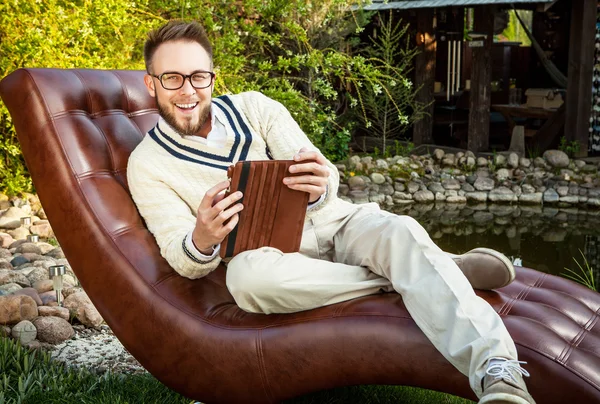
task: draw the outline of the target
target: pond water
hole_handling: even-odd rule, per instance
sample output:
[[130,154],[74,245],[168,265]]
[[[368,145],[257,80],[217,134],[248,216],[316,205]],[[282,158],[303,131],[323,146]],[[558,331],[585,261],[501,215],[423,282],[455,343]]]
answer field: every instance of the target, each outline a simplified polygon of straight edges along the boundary
[[514,206],[506,205],[488,205],[414,204],[406,207],[393,209],[394,213],[412,216],[427,230],[434,241],[445,251],[456,253],[463,253],[477,247],[488,247],[502,252],[517,264],[555,275],[565,275],[567,268],[580,272],[576,260],[583,266],[582,252],[595,272],[597,285],[600,277],[600,210],[589,211],[570,208]]

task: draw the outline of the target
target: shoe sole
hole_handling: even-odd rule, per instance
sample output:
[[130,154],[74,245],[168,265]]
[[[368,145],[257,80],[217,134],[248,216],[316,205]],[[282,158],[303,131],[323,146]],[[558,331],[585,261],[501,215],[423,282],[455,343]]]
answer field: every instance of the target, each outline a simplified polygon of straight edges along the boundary
[[532,404],[532,402],[520,397],[505,393],[494,393],[489,395],[482,398],[477,404]]
[[505,266],[509,275],[509,279],[505,284],[499,287],[503,287],[513,282],[516,276],[515,270],[513,265],[511,261],[503,254],[495,250],[487,248],[480,247],[471,250],[465,254],[472,253],[480,253],[489,255],[494,257],[500,260]]

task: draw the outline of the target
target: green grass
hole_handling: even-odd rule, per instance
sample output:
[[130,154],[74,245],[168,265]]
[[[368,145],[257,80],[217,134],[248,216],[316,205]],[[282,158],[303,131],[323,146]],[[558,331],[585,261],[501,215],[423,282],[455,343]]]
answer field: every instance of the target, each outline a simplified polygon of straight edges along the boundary
[[568,272],[562,274],[566,277],[584,285],[594,291],[599,291],[598,286],[596,282],[596,274],[593,267],[589,264],[583,252],[580,249],[579,251],[582,256],[583,260],[583,264],[580,264],[574,256],[573,259],[579,269],[578,271],[567,268],[563,268]]
[[[62,363],[51,360],[49,353],[38,350],[32,351],[7,338],[0,338],[0,404],[70,404],[189,404],[194,402],[170,390],[149,374],[124,375],[109,373],[100,376],[86,370],[76,370],[65,367]],[[355,386],[335,389],[319,392],[288,401],[287,404],[323,404],[370,403],[374,404],[401,403],[438,403],[467,404],[471,401],[440,393],[416,388],[393,386]]]

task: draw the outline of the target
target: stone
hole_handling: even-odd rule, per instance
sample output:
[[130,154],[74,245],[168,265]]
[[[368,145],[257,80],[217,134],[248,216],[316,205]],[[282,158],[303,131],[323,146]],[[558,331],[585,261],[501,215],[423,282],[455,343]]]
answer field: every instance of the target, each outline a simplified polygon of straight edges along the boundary
[[16,240],[25,239],[30,233],[28,229],[23,227],[19,227],[19,228],[12,230],[7,231],[8,234]]
[[13,266],[9,262],[4,259],[0,259],[0,270],[3,269],[12,270],[13,268]]
[[19,255],[12,259],[10,262],[13,267],[17,267],[19,266],[30,262],[27,258],[21,255]]
[[[45,242],[39,242],[35,245],[41,250],[40,254],[44,255],[51,251],[55,249],[55,246]],[[64,257],[59,257],[62,258]]]
[[363,190],[350,190],[347,196],[350,198],[353,203],[357,204],[361,204],[368,203],[369,201],[369,194],[367,191]]
[[0,284],[15,283],[23,287],[29,287],[31,284],[27,277],[18,271],[14,270],[9,270],[3,269],[5,270],[0,270]]
[[497,181],[504,181],[510,178],[511,176],[511,171],[505,168],[502,168],[496,171],[495,177]]
[[425,202],[423,203],[433,202],[435,199],[435,195],[430,191],[423,191],[421,190],[414,193],[413,198],[416,202]]
[[442,160],[445,154],[445,152],[441,149],[435,149],[433,152],[433,158],[438,161]]
[[360,156],[356,155],[352,155],[354,156],[349,157],[348,161],[348,165],[351,167],[353,167],[358,163],[360,162]]
[[564,152],[559,150],[546,150],[543,154],[543,158],[551,167],[558,168],[565,168],[569,166],[569,159],[568,155]]
[[558,202],[560,197],[556,190],[552,189],[548,189],[544,192],[543,197],[543,202],[546,203],[554,203]]
[[387,170],[389,169],[389,165],[388,164],[385,160],[379,159],[377,159],[375,163],[375,167],[380,170]]
[[428,189],[432,192],[434,193],[439,192],[443,193],[445,190],[445,188],[438,182],[433,182],[428,185]]
[[451,178],[449,179],[443,180],[441,184],[444,189],[447,190],[458,190],[462,187],[461,186],[460,182],[455,179]]
[[70,338],[74,335],[74,330],[67,320],[57,317],[38,317],[33,322],[33,323],[37,329],[38,337],[39,341],[54,344],[58,344]]
[[562,196],[559,198],[559,202],[571,204],[578,204],[579,202],[579,197],[574,195],[569,195],[567,196]]
[[488,161],[486,158],[482,157],[478,157],[476,161],[476,162],[477,167],[487,167],[489,162]]
[[507,162],[508,167],[512,168],[516,168],[519,167],[519,156],[515,153],[513,152],[509,154]]
[[45,238],[45,239],[49,238],[54,237],[54,234],[52,229],[48,220],[40,220],[31,225],[29,229],[29,230],[32,234],[36,234],[40,236],[40,238]]
[[386,182],[384,175],[383,175],[379,173],[372,173],[370,177],[373,183],[378,185],[383,184]]
[[29,216],[25,211],[17,207],[14,206],[7,209],[0,217],[0,227],[5,227],[6,224],[11,222],[18,221],[20,226],[20,218],[23,217]]
[[505,187],[499,187],[490,191],[488,195],[488,200],[492,202],[504,202],[502,203],[517,201],[517,197],[512,190]]
[[446,202],[449,203],[466,203],[467,201],[466,197],[464,196],[457,195],[455,196],[449,196],[446,198]]
[[454,154],[448,153],[449,154],[445,154],[442,160],[441,164],[444,166],[446,166],[451,167],[455,165],[455,158]]
[[389,195],[393,195],[394,191],[395,192],[394,188],[391,184],[387,183],[380,185],[380,189],[379,192],[384,195],[388,196]]
[[474,192],[475,190],[475,188],[470,184],[466,182],[461,185],[461,190],[465,192]]
[[27,242],[20,245],[16,248],[15,252],[18,253],[24,254],[25,253],[32,253],[40,255],[41,254],[41,250],[35,243],[29,242]]
[[374,195],[370,195],[369,197],[369,201],[372,202],[376,203],[381,205],[382,204],[385,202],[386,196],[381,194],[376,194]]
[[467,192],[465,196],[467,200],[467,201],[478,202],[486,202],[488,198],[488,194],[485,192]]
[[48,269],[43,267],[34,267],[34,269],[27,275],[27,279],[33,284],[38,281],[41,280],[49,279]]
[[11,328],[5,325],[0,325],[0,337],[10,337],[11,335]]
[[36,302],[31,297],[22,295],[9,295],[7,296],[0,296],[0,324],[16,324],[23,320],[31,320],[38,316],[38,311]]
[[569,192],[569,188],[564,186],[560,186],[556,188],[556,190],[557,194],[561,197],[567,196]]
[[476,161],[474,157],[470,157],[469,155],[466,160],[466,167],[468,168],[472,168],[476,166]]
[[493,159],[494,165],[498,168],[505,167],[507,162],[507,160],[505,156],[500,154],[496,155],[495,155]]
[[413,199],[411,194],[409,193],[399,192],[395,192],[393,195],[394,202],[396,203],[397,200],[411,200]]
[[351,191],[352,190],[362,190],[366,188],[367,184],[364,176],[353,176],[348,179],[348,185]]
[[0,246],[3,248],[7,248],[14,242],[14,238],[10,235],[9,234],[4,232],[0,232]]
[[598,198],[588,198],[587,203],[588,206],[596,207],[600,207],[600,199]]
[[531,167],[532,163],[530,159],[523,157],[522,156],[519,160],[519,166],[526,169],[527,168]]
[[53,281],[49,279],[41,279],[43,280],[39,280],[32,284],[32,286],[38,293],[42,293],[47,292],[53,290]]
[[23,295],[31,297],[36,303],[40,307],[43,303],[38,293],[34,288],[30,287],[26,288],[23,288],[17,291],[13,292],[13,295]]
[[2,285],[0,285],[0,291],[4,292],[4,294],[11,294],[23,288],[22,287],[22,286],[16,283],[13,282]]
[[23,320],[14,326],[11,331],[11,336],[16,340],[22,345],[28,344],[36,339],[37,335],[37,330],[33,323],[27,320]]
[[87,295],[83,291],[69,295],[63,302],[63,307],[69,309],[81,323],[89,327],[96,327],[102,324],[103,320],[96,308],[95,308]]
[[[53,291],[42,292],[44,293],[39,293],[40,298],[45,306],[47,306],[51,304],[52,303],[57,303],[57,301],[56,292],[52,290]],[[63,296],[62,294],[61,292],[61,296]]]
[[531,193],[524,193],[519,196],[519,201],[520,203],[529,204],[541,204],[543,199],[543,193],[539,192],[535,192]]
[[446,195],[442,192],[435,192],[435,200],[438,201],[445,201],[446,199]]
[[340,196],[345,195],[349,192],[349,188],[347,184],[341,183],[339,185],[338,191],[338,195]]
[[494,187],[494,180],[493,180],[489,178],[478,177],[474,184],[473,185],[476,190],[481,191],[490,191],[495,188]]
[[524,184],[521,186],[522,192],[523,194],[527,194],[534,193],[536,188],[529,184]]
[[413,194],[419,190],[420,189],[420,185],[417,183],[413,181],[411,181],[406,185],[409,193]]

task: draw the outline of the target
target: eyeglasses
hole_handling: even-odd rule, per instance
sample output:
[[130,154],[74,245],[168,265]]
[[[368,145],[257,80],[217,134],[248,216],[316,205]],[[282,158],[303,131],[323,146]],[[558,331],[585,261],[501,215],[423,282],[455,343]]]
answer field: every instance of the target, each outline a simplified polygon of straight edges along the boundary
[[201,89],[209,87],[212,83],[215,76],[215,72],[201,71],[197,71],[189,75],[186,75],[175,72],[167,72],[157,75],[149,74],[153,77],[158,78],[163,88],[167,90],[176,90],[182,88],[187,78],[194,89]]

